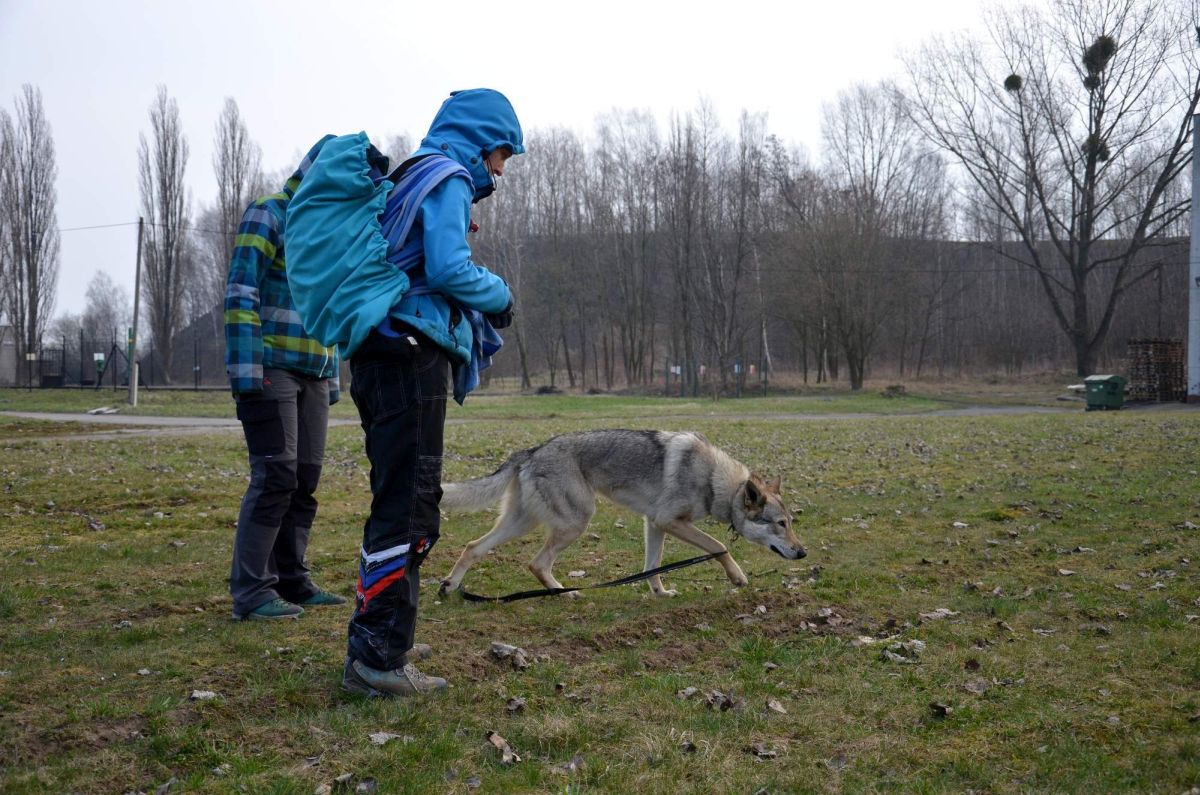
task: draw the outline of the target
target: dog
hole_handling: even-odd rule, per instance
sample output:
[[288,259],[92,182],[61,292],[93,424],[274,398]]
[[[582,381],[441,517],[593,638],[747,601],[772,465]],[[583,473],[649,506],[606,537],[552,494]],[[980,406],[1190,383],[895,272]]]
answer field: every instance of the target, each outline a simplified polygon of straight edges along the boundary
[[[645,552],[644,571],[660,566],[667,533],[708,553],[724,553],[715,558],[735,587],[748,585],[748,579],[723,544],[693,524],[708,515],[728,524],[735,533],[790,560],[800,559],[808,554],[792,530],[793,518],[780,495],[781,479],[765,480],[696,433],[643,430],[595,430],[560,435],[534,447],[513,454],[492,475],[460,483],[444,483],[441,507],[448,510],[479,510],[502,501],[501,513],[489,533],[467,544],[449,575],[441,583],[440,594],[459,589],[465,573],[491,550],[544,524],[549,528],[545,543],[527,567],[546,588],[563,588],[551,571],[557,556],[583,533],[595,511],[597,493],[644,517]],[[659,575],[648,579],[654,596],[674,596],[677,591],[665,589]]]

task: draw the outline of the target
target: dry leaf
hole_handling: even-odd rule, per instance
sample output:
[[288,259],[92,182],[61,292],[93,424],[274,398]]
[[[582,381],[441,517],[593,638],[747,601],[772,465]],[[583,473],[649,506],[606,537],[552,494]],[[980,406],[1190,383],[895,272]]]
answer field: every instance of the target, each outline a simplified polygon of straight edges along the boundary
[[953,712],[953,708],[946,704],[939,702],[931,702],[929,707],[934,717],[943,718],[947,716]]
[[393,740],[399,739],[404,743],[408,743],[414,740],[413,736],[395,734],[386,732],[376,732],[369,735],[371,742],[375,745],[382,746]]
[[1061,576],[1073,576],[1076,572],[1072,570],[1059,568],[1056,572]]
[[504,738],[494,731],[488,731],[486,738],[501,754],[501,764],[508,765],[521,762],[521,757],[515,752]]
[[722,712],[734,709],[738,709],[742,706],[742,702],[731,695],[725,694],[718,690],[714,690],[706,694],[706,700],[710,709],[717,710]]
[[964,690],[975,695],[984,695],[989,688],[988,683],[984,680],[980,679],[976,679],[968,682],[963,685]]
[[766,703],[767,710],[786,715],[787,711],[779,701],[774,699],[769,699]]
[[576,753],[571,760],[560,765],[553,766],[550,771],[557,774],[568,775],[573,774],[583,767],[585,763],[582,754]]
[[763,743],[759,742],[752,745],[746,748],[746,752],[751,754],[759,761],[767,760],[776,758],[778,755],[777,751],[767,746]]
[[516,713],[522,711],[526,705],[525,699],[521,697],[513,697],[508,700],[506,704],[506,710],[511,713]]
[[494,657],[499,660],[509,659],[512,665],[515,670],[522,670],[528,667],[529,663],[527,657],[527,653],[524,649],[512,645],[494,641],[491,645],[491,651]]
[[919,656],[926,650],[926,644],[918,639],[891,644],[881,651],[880,658],[886,661],[909,664],[919,663]]
[[959,611],[953,611],[947,608],[938,608],[933,611],[928,613],[919,613],[919,618],[926,621],[933,620],[938,620],[959,615]]

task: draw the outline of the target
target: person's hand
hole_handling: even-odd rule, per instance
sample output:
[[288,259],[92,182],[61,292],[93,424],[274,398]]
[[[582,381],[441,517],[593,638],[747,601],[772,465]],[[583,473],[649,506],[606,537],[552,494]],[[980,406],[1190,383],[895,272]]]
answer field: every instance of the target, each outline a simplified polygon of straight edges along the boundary
[[508,305],[503,311],[496,313],[485,313],[484,317],[494,329],[504,329],[508,327],[512,324],[514,315],[514,306],[511,300]]

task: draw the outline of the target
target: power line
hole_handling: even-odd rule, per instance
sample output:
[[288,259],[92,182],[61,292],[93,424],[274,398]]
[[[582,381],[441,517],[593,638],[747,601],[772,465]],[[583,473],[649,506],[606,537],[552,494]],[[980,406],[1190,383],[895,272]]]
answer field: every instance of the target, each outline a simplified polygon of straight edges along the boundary
[[[236,230],[227,232],[219,230],[184,225],[176,227],[168,224],[155,222],[146,222],[145,226],[153,226],[161,228],[173,228],[184,231],[201,232],[215,234],[227,234],[232,235],[236,234]],[[137,226],[138,221],[107,224],[62,228],[58,229],[59,233],[131,226]]]
[[58,232],[70,232],[118,227],[131,226],[135,226],[139,223],[136,221],[126,222],[107,224],[66,228],[59,228]]

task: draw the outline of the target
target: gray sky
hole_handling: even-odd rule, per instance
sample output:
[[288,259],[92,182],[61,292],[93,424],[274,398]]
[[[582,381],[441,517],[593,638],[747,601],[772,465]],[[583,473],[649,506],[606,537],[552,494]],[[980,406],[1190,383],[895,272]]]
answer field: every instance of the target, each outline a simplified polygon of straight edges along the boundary
[[[741,110],[767,113],[769,132],[816,153],[821,106],[851,84],[900,76],[899,52],[936,33],[979,27],[981,0],[742,0],[733,3],[607,0],[595,3],[531,0],[514,5],[463,0],[435,3],[184,0],[0,0],[0,105],[9,109],[24,82],[40,87],[58,152],[58,221],[61,229],[137,221],[137,148],[158,83],[177,99],[191,151],[187,175],[195,210],[213,200],[216,188],[211,166],[213,130],[225,97],[235,97],[268,172],[290,167],[322,134],[367,130],[376,141],[403,132],[418,140],[443,98],[453,89],[487,86],[507,93],[527,130],[563,126],[589,136],[596,116],[613,109],[649,109],[664,123],[672,112],[692,111],[703,97],[712,103],[730,133]],[[133,292],[136,226],[64,232],[56,314],[83,311],[86,285],[99,268]]]

